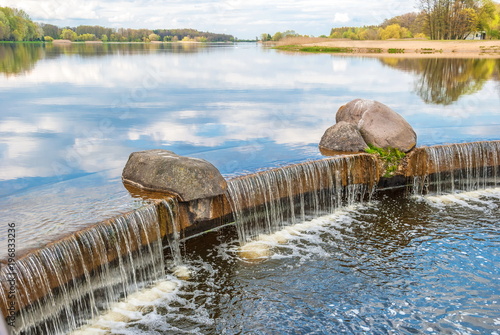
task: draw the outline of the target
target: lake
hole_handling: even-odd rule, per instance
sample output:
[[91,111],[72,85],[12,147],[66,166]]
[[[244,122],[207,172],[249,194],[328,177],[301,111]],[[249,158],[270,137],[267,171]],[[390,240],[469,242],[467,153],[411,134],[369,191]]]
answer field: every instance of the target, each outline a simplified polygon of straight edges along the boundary
[[[25,248],[40,246],[59,236],[142,205],[144,201],[130,196],[121,183],[121,172],[131,152],[159,148],[210,161],[227,177],[321,157],[317,146],[324,131],[335,123],[335,114],[340,106],[356,98],[374,99],[384,103],[405,117],[418,134],[418,146],[500,139],[500,59],[420,59],[348,57],[319,54],[294,54],[279,52],[251,43],[205,45],[193,44],[163,44],[45,45],[0,43],[0,215],[2,239],[8,222],[16,222],[19,243]],[[214,251],[189,256],[191,267],[198,268],[197,277],[177,295],[182,312],[201,305],[201,312],[190,320],[174,323],[177,314],[167,311],[145,316],[140,326],[154,333],[168,327],[184,327],[198,333],[248,333],[264,334],[267,325],[277,322],[271,333],[284,333],[295,326],[298,333],[312,333],[327,326],[349,333],[389,333],[403,329],[409,334],[423,328],[425,333],[478,333],[498,327],[498,289],[499,254],[493,246],[498,246],[498,199],[490,195],[476,208],[434,206],[423,199],[401,203],[389,198],[327,220],[320,228],[282,248],[272,260],[259,265],[242,263],[230,256],[233,240],[215,236]],[[481,282],[474,293],[464,289],[456,294],[450,290],[469,286],[467,279]],[[415,216],[407,225],[403,224],[409,207]],[[158,328],[148,317],[164,320]],[[211,272],[216,266],[228,273]],[[290,282],[276,274],[285,273]],[[471,270],[482,278],[470,277]],[[402,245],[399,238],[409,238]]]

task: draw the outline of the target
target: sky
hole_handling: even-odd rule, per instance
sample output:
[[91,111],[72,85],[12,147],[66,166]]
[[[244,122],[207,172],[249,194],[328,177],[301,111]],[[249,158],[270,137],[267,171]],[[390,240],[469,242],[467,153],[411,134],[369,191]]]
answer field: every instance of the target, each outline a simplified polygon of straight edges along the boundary
[[293,30],[300,34],[316,36],[329,35],[331,27],[373,25],[380,24],[384,19],[416,10],[416,1],[397,0],[377,1],[353,0],[349,1],[331,0],[300,0],[296,1],[284,0],[175,0],[171,1],[151,0],[106,0],[100,1],[84,0],[0,0],[0,6],[24,9],[34,21],[53,24],[58,26],[99,25],[116,28],[191,28],[210,32],[231,34],[240,39],[254,38],[264,33],[273,34],[278,31]]

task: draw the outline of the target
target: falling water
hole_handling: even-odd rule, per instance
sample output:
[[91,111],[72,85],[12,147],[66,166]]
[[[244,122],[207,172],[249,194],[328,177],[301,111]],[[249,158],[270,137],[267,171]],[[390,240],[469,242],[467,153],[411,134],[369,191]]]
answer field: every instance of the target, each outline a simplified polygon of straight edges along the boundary
[[177,215],[176,209],[178,204],[176,198],[171,198],[168,200],[161,200],[161,206],[163,206],[166,211],[167,215],[167,232],[166,237],[172,258],[173,265],[174,267],[182,265],[182,257],[180,245],[180,224]]
[[[100,311],[108,308],[115,301],[132,293],[165,275],[161,236],[156,205],[149,205],[118,217],[96,225],[28,254],[15,262],[14,270],[17,275],[17,290],[14,303],[21,309],[16,316],[15,334],[63,334],[82,325],[85,321],[98,315]],[[0,274],[3,288],[0,292],[0,302],[7,307],[9,303],[6,287],[7,271],[4,266]]]
[[417,195],[432,193],[438,194],[471,191],[493,187],[497,187],[500,182],[500,141],[489,141],[487,142],[478,142],[437,146],[425,148],[420,148],[414,161],[415,165],[413,168],[413,193]]
[[356,155],[342,156],[277,168],[251,175],[235,178],[228,182],[228,194],[237,225],[240,242],[244,243],[250,241],[260,234],[270,234],[290,225],[327,213],[331,213],[338,208],[370,197],[374,189],[378,174],[378,167],[375,159],[371,155],[360,154]]

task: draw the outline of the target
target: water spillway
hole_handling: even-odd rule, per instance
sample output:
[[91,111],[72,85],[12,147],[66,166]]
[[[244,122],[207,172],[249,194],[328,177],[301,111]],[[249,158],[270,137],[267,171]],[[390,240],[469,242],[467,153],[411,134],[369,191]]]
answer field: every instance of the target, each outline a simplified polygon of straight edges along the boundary
[[[0,302],[4,315],[10,315],[9,305],[15,304],[16,334],[36,334],[40,333],[63,334],[80,326],[90,319],[94,319],[115,302],[164,278],[167,270],[164,248],[170,249],[174,267],[181,264],[180,250],[182,241],[200,233],[205,233],[216,226],[223,226],[234,222],[241,245],[253,240],[262,234],[271,234],[285,227],[333,212],[337,209],[370,199],[380,183],[382,171],[379,159],[375,155],[356,154],[338,156],[281,167],[229,179],[227,194],[208,199],[196,199],[185,203],[174,198],[167,198],[90,227],[39,249],[29,251],[17,258],[11,267],[4,261],[0,274],[2,284]],[[464,191],[497,186],[500,181],[500,141],[493,141],[418,148],[406,158],[396,181],[403,180],[401,188],[409,187],[416,194]],[[10,283],[13,272],[16,278],[15,300],[9,299]]]
[[[0,275],[2,286],[0,293],[0,300],[3,314],[15,317],[15,334],[62,334],[81,325],[86,319],[94,317],[116,300],[133,292],[164,275],[164,259],[162,245],[162,230],[157,205],[149,205],[117,217],[95,225],[22,256],[8,266],[2,268]],[[15,294],[9,295],[13,288]],[[15,282],[10,281],[15,276]],[[16,307],[9,310],[10,306]]]
[[405,174],[412,179],[411,187],[414,194],[421,194],[434,193],[438,194],[451,193],[458,191],[472,191],[492,187],[496,187],[500,182],[500,141],[486,141],[484,142],[477,142],[426,147],[416,149],[409,157]]
[[240,242],[244,243],[250,241],[260,234],[270,234],[280,229],[284,226],[303,221],[308,217],[316,217],[322,214],[329,213],[335,209],[370,197],[378,179],[379,170],[377,162],[373,156],[364,154],[342,156],[277,168],[254,174],[233,179],[228,182],[228,197],[231,204],[234,217],[237,224]]

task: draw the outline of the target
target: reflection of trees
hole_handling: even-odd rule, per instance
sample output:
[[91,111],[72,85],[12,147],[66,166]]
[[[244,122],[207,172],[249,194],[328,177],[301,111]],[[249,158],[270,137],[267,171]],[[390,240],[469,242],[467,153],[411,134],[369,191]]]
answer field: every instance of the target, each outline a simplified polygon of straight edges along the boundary
[[498,83],[497,84],[499,95],[500,93],[500,59],[497,59],[496,62],[496,69],[494,77],[495,79]]
[[43,49],[38,45],[26,43],[2,43],[0,46],[0,73],[3,73],[7,75],[14,75],[29,71],[34,67],[35,63],[43,57],[44,53]]
[[33,69],[37,61],[43,58],[51,59],[56,58],[64,54],[74,54],[83,57],[97,57],[115,54],[126,55],[156,53],[156,52],[177,53],[196,53],[204,50],[208,50],[206,44],[189,43],[112,43],[86,44],[88,43],[56,44],[49,43],[43,44],[15,43],[2,43],[0,46],[0,72],[8,75],[19,74]]
[[415,73],[419,75],[415,83],[415,90],[426,103],[442,104],[447,105],[457,100],[460,96],[477,92],[481,89],[486,81],[493,78],[497,61],[493,59],[448,59],[440,58],[406,59],[382,59],[383,64],[406,71]]
[[83,57],[96,57],[117,54],[124,55],[143,54],[154,53],[160,51],[175,53],[195,53],[203,50],[206,46],[205,44],[189,43],[65,43],[61,44],[46,44],[47,55],[76,54]]

